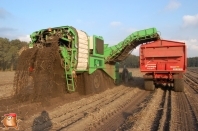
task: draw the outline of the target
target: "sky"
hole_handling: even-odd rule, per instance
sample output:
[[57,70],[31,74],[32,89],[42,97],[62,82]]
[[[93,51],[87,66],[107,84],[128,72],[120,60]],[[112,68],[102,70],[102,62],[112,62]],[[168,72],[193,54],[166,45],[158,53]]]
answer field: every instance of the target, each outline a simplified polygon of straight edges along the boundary
[[[124,40],[127,36],[136,31],[154,27],[159,31],[161,38],[165,39],[185,42],[187,46],[187,57],[193,57],[198,56],[198,0],[123,0],[101,0],[99,1],[93,0],[26,0],[0,0],[0,37],[5,37],[11,39],[19,39],[23,41],[30,41],[29,35],[33,32],[42,29],[67,25],[75,27],[76,29],[85,31],[90,36],[95,35],[102,36],[106,44],[113,45],[118,44],[119,42]],[[139,46],[131,53],[139,56]]]

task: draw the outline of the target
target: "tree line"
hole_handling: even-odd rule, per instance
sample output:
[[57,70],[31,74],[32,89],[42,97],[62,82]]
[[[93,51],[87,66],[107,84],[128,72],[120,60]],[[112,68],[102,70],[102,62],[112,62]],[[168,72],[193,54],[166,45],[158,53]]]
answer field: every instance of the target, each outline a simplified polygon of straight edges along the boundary
[[[16,69],[17,64],[17,60],[19,56],[19,52],[22,47],[28,46],[28,43],[23,41],[21,41],[17,39],[13,40],[8,40],[10,39],[0,37],[0,71],[2,71],[11,70],[11,71]],[[137,56],[130,54],[126,59],[121,62],[120,63],[120,67],[124,67],[125,64],[127,68],[139,68],[139,56]],[[187,58],[187,66],[190,67],[198,67],[198,57],[189,57],[191,58]]]
[[130,54],[126,59],[121,62],[120,62],[119,66],[120,64],[120,68],[123,68],[124,66],[124,65],[128,68],[139,68],[139,56],[137,56]]
[[188,67],[198,67],[198,57],[191,57],[187,59],[187,63]]
[[21,41],[17,39],[13,40],[8,40],[10,39],[0,37],[0,71],[5,71],[9,70],[11,71],[16,69],[17,61],[17,60],[19,56],[19,54],[18,53],[21,48],[28,45],[28,43],[23,41]]

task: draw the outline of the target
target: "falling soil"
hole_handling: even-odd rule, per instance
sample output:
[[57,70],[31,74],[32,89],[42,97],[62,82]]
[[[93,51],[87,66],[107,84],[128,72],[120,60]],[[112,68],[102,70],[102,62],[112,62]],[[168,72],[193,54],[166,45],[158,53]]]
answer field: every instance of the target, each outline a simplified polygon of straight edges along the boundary
[[[62,96],[70,92],[66,88],[66,84],[65,69],[61,66],[61,59],[60,49],[58,45],[58,39],[54,39],[51,43],[51,45],[47,47],[43,46],[42,48],[36,47],[29,49],[23,51],[20,56],[18,62],[17,69],[15,73],[14,82],[15,98],[13,99],[19,102],[24,102],[28,101],[33,102],[40,102],[44,104],[48,104],[48,100],[51,98]],[[75,85],[76,91],[81,95],[86,95],[99,93],[104,91],[108,88],[114,87],[113,81],[103,70],[98,70],[91,74],[88,74],[88,72],[80,73],[82,74],[77,74],[77,79],[75,79]],[[98,84],[98,88],[95,87],[94,79],[97,79]]]
[[17,69],[15,74],[14,83],[14,87],[16,91],[15,96],[17,100],[22,101],[42,101],[45,103],[50,98],[52,98],[60,95],[66,92],[66,88],[65,90],[66,85],[64,73],[64,69],[61,66],[61,57],[59,52],[59,48],[57,43],[52,43],[50,47],[44,47],[40,48],[36,47],[23,51],[18,61]]

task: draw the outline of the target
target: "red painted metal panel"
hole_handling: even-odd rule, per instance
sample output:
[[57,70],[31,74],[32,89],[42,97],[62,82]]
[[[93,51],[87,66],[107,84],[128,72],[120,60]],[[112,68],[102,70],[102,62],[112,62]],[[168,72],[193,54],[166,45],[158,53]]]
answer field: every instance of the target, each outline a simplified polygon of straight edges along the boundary
[[186,47],[185,43],[181,42],[172,41],[166,40],[160,40],[149,43],[141,45],[140,48],[140,70],[141,72],[154,73],[174,73],[185,72],[186,70],[187,64],[186,51]]

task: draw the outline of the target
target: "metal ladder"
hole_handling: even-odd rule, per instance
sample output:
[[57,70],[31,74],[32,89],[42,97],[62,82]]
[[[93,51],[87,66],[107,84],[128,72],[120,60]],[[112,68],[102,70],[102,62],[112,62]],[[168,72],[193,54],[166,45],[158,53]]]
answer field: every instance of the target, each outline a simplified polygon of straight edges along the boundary
[[[75,91],[75,87],[76,85],[73,77],[72,70],[74,68],[71,67],[74,60],[74,53],[72,49],[71,48],[71,53],[70,51],[71,55],[70,58],[63,57],[64,59],[64,64],[65,74],[67,86],[68,91],[73,92]],[[67,70],[67,65],[69,65],[69,70]],[[67,63],[66,59],[69,59],[69,62]]]
[[72,72],[70,69],[69,71],[65,71],[66,78],[67,86],[68,91],[74,92],[75,90],[75,84],[74,79],[72,73]]

